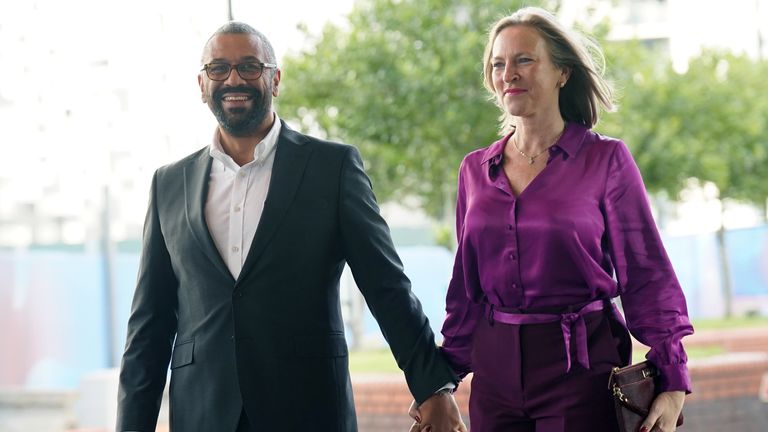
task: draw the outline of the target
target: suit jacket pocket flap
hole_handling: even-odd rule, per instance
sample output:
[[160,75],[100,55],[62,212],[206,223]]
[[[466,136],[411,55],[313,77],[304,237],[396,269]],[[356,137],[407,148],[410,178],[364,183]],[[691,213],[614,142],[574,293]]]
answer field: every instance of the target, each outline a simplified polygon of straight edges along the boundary
[[194,341],[195,340],[191,340],[182,342],[176,344],[173,350],[172,359],[170,368],[173,369],[181,367],[193,363]]
[[319,335],[300,335],[295,337],[295,352],[300,357],[342,357],[348,355],[348,351],[346,341],[343,334],[323,334]]

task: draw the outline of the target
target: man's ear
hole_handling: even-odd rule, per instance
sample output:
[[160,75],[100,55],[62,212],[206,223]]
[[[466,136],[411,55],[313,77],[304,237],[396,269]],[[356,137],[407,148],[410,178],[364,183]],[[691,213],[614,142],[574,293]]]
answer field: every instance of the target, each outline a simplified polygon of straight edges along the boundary
[[279,85],[281,78],[281,69],[277,68],[272,78],[273,83],[272,88],[272,93],[273,97],[277,97],[279,93]]
[[205,91],[203,81],[202,72],[198,74],[197,78],[201,93],[201,98],[204,104],[205,103],[206,103],[205,95]]

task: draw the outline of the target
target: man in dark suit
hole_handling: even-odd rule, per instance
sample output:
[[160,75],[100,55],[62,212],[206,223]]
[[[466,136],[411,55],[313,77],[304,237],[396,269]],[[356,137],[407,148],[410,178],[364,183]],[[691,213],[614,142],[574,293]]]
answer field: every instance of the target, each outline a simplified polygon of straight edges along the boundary
[[215,32],[204,48],[203,67],[198,77],[203,101],[208,104],[220,124],[210,146],[155,172],[144,232],[143,249],[120,375],[117,431],[154,432],[169,364],[171,369],[170,402],[171,429],[175,432],[318,431],[357,431],[339,296],[339,279],[346,261],[381,328],[425,418],[429,418],[433,432],[465,430],[450,390],[457,380],[435,346],[433,334],[404,274],[356,148],[301,135],[278,119],[272,108],[272,98],[277,96],[281,76],[269,40],[248,25],[232,21]]

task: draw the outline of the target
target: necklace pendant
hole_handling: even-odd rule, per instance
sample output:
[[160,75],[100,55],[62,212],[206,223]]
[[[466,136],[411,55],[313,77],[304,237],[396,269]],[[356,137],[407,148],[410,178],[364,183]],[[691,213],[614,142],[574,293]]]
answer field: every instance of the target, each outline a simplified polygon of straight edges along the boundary
[[529,165],[533,165],[535,161],[535,158],[530,158],[529,156],[528,161]]

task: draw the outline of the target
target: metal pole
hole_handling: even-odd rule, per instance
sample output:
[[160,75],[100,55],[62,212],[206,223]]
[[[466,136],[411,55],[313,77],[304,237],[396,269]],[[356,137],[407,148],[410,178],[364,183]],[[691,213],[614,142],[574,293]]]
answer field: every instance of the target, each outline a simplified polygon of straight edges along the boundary
[[233,15],[232,4],[232,0],[228,0],[227,2],[228,4],[228,19],[229,21],[233,21],[234,20]]
[[724,308],[725,318],[732,318],[734,314],[733,303],[734,294],[730,268],[726,238],[726,231],[724,225],[724,204],[721,199],[720,222],[720,226],[716,233],[716,239],[718,247],[718,255],[720,263],[721,286],[724,303]]
[[117,348],[115,334],[116,329],[115,320],[115,299],[113,275],[113,261],[114,257],[110,233],[110,219],[111,215],[110,206],[110,195],[109,186],[105,185],[103,191],[103,204],[101,218],[101,247],[103,278],[105,302],[104,306],[105,310],[106,337],[107,353],[107,363],[109,367],[117,367],[116,352]]

